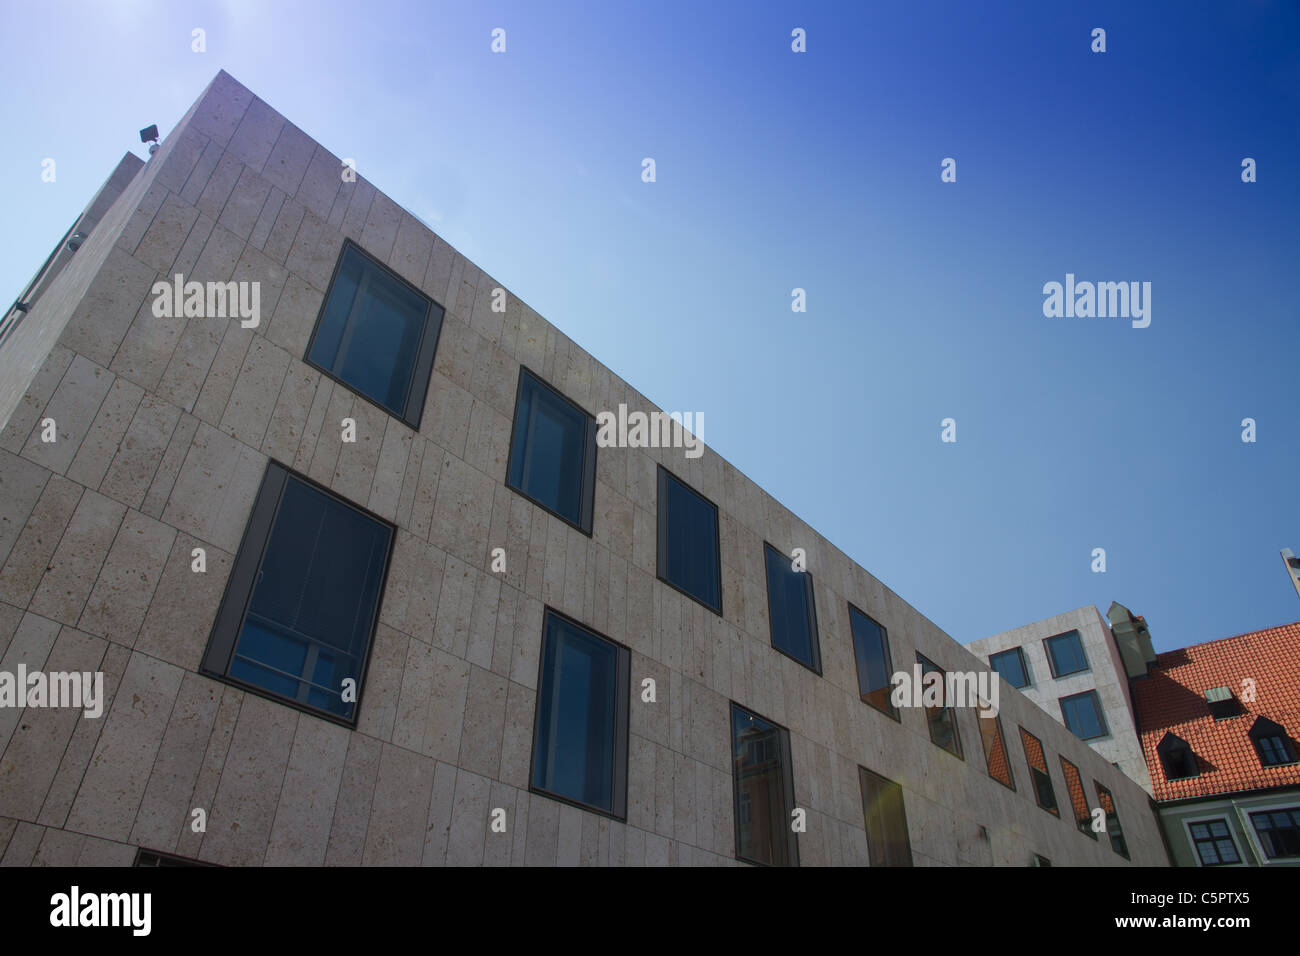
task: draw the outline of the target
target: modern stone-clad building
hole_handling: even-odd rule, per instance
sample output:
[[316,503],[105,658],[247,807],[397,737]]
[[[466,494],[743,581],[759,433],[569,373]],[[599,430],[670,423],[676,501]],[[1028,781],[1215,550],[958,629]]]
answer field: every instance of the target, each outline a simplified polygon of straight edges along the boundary
[[[0,375],[0,863],[128,866],[143,852],[227,865],[777,864],[826,865],[1167,865],[1168,859],[1147,793],[1028,698],[1007,688],[995,718],[968,707],[894,707],[888,677],[917,665],[956,674],[987,667],[712,451],[700,453],[671,419],[633,420],[659,410],[394,202],[223,71],[145,163],[125,159],[56,255],[4,321]],[[101,707],[44,706],[26,688],[4,705],[4,676],[19,671],[102,678]],[[612,447],[604,414],[627,406],[628,446],[654,432],[655,447]],[[1110,825],[1100,835],[1087,826],[1098,807]]]
[[[1023,693],[1149,792],[1152,785],[1138,735],[1126,657],[1126,645],[1094,606],[1087,606],[969,643],[967,648]],[[1136,621],[1122,605],[1112,604],[1109,615],[1118,622]],[[1133,676],[1143,676],[1142,650],[1133,655],[1141,664]],[[1150,657],[1150,640],[1143,625],[1146,651]]]

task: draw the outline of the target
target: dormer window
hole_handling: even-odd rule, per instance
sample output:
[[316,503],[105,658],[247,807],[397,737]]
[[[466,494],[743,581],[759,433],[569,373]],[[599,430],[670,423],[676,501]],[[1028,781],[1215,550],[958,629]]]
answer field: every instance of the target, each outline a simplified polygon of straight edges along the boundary
[[1221,686],[1208,689],[1205,693],[1205,698],[1210,711],[1216,721],[1233,718],[1240,715],[1243,711],[1240,701],[1235,697],[1230,687]]
[[1270,719],[1261,716],[1254,722],[1249,733],[1262,765],[1266,767],[1280,766],[1295,763],[1296,759],[1295,747],[1285,729]]
[[1199,775],[1196,759],[1186,741],[1169,731],[1162,739],[1156,748],[1167,780],[1174,780],[1195,777]]

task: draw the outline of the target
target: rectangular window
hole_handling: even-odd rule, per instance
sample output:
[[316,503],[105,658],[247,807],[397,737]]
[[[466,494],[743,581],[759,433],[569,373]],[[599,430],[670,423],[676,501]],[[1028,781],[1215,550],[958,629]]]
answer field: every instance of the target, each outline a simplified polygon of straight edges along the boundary
[[1080,739],[1087,740],[1107,735],[1108,731],[1096,691],[1088,691],[1083,693],[1061,698],[1059,702],[1064,724]]
[[896,720],[900,719],[897,710],[890,701],[891,690],[892,662],[886,629],[850,603],[848,606],[860,694],[863,701]]
[[623,820],[626,816],[627,764],[630,664],[629,651],[547,607],[544,618],[534,730],[531,789]]
[[988,770],[990,777],[1015,791],[1014,780],[1004,739],[1000,717],[996,714],[989,716],[977,713]]
[[356,244],[346,239],[309,343],[305,361],[415,428],[419,427],[444,310],[413,286],[361,250]]
[[1060,761],[1067,792],[1070,802],[1077,828],[1087,836],[1095,840],[1097,836],[1091,826],[1091,812],[1078,768],[1061,755]]
[[1113,850],[1124,858],[1129,859],[1129,853],[1115,805],[1113,797],[1110,791],[1098,782],[1094,781],[1094,785],[1098,796],[1099,803],[1105,815],[1106,828]]
[[771,638],[772,646],[819,674],[821,667],[812,580],[808,571],[795,571],[791,560],[769,544],[764,543]]
[[1020,731],[1027,764],[1030,771],[1038,806],[1055,815],[1059,816],[1055,795],[1043,749],[1040,740],[1021,727]]
[[201,668],[204,673],[251,688],[338,721],[355,724],[358,693],[343,695],[345,681],[352,680],[357,691],[362,688],[394,533],[393,527],[272,461],[268,465],[226,587]]
[[870,861],[870,866],[913,866],[902,789],[900,785],[864,768],[859,767],[860,786]]
[[721,601],[719,523],[717,506],[686,485],[663,467],[659,465],[657,498],[658,520],[658,577],[718,614],[722,614]]
[[733,778],[735,795],[737,856],[739,860],[766,865],[798,865],[797,840],[791,828],[794,799],[792,766],[788,733],[786,729],[767,721],[733,703],[731,709],[733,744]]
[[[964,760],[957,726],[956,715],[952,707],[941,704],[937,706],[925,706],[925,711],[931,739],[936,745]],[[921,666],[923,675],[933,673],[940,675],[942,688],[946,683],[946,675],[940,668],[918,652],[917,659]],[[923,689],[925,685],[923,677]]]
[[1045,639],[1044,644],[1053,678],[1059,678],[1083,671],[1088,671],[1089,667],[1078,630],[1073,630],[1068,632]]
[[1224,818],[1194,822],[1189,824],[1189,829],[1201,866],[1213,866],[1237,864],[1242,862],[1229,829]]
[[1283,809],[1251,813],[1250,818],[1266,857],[1271,860],[1300,857],[1300,808]]
[[519,378],[506,485],[589,536],[592,532],[596,461],[596,419],[521,366]]
[[1021,688],[1029,685],[1028,671],[1021,648],[1017,647],[990,656],[989,661],[991,667],[1014,687]]

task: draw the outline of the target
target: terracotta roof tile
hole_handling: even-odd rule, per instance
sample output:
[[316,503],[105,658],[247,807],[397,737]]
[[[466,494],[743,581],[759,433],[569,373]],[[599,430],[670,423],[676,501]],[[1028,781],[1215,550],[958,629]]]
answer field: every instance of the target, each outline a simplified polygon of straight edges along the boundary
[[[1157,800],[1164,801],[1289,785],[1300,785],[1300,763],[1264,768],[1248,732],[1257,718],[1263,715],[1285,728],[1295,749],[1300,738],[1300,621],[1159,654],[1147,677],[1132,683],[1141,740]],[[1167,780],[1155,748],[1168,731],[1186,740],[1197,760],[1200,776],[1181,780]],[[1215,721],[1204,698],[1206,690],[1227,685],[1244,708],[1240,716]],[[1244,698],[1245,679],[1254,680],[1254,700]]]

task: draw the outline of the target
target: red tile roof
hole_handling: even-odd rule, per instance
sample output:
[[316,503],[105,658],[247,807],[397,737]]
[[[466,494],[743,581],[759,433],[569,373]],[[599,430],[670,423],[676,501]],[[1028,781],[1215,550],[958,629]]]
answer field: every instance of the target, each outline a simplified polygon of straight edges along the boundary
[[[1300,621],[1159,654],[1147,677],[1132,683],[1139,733],[1157,801],[1165,801],[1290,785],[1300,787],[1300,763],[1276,767],[1263,767],[1248,732],[1257,718],[1263,715],[1285,728],[1295,748],[1300,747]],[[1197,759],[1200,776],[1182,780],[1167,780],[1155,748],[1169,731],[1186,741]],[[1241,716],[1215,721],[1204,698],[1207,689],[1228,686],[1244,708]],[[1243,699],[1243,679],[1255,681],[1255,700]]]

